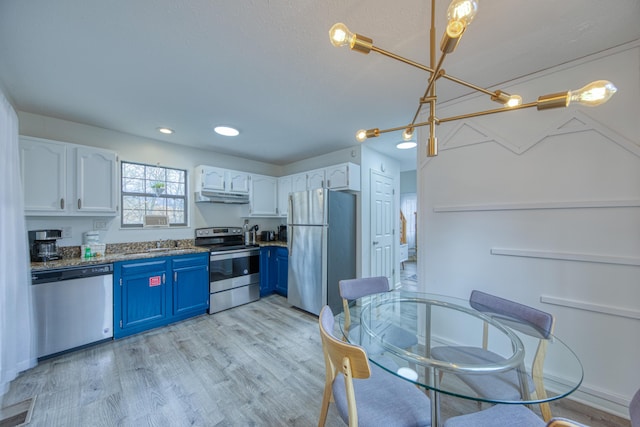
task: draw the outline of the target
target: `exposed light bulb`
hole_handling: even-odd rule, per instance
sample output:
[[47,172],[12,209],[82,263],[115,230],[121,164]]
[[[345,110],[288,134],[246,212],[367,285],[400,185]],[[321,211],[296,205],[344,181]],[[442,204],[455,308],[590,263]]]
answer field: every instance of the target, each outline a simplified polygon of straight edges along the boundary
[[356,140],[359,142],[363,142],[367,139],[370,138],[377,137],[381,134],[378,128],[375,128],[367,130],[362,129],[356,132]]
[[447,11],[447,17],[450,22],[454,21],[458,21],[462,23],[466,26],[470,24],[476,16],[478,8],[478,0],[455,0],[451,2],[451,3]]
[[597,106],[606,102],[616,93],[617,89],[611,82],[604,80],[599,80],[588,84],[580,89],[568,93],[568,104],[575,102],[581,105],[588,106]]
[[404,130],[402,134],[402,137],[404,141],[409,141],[413,138],[414,130],[412,127],[409,127]]
[[522,104],[522,97],[518,95],[510,95],[509,99],[505,105],[507,106],[505,107],[511,108],[519,106]]
[[166,134],[172,134],[175,132],[172,129],[164,127],[160,127],[156,129],[161,133]]
[[338,47],[346,46],[351,45],[354,34],[350,32],[345,24],[341,23],[335,23],[331,28],[329,32],[331,42],[333,46]]

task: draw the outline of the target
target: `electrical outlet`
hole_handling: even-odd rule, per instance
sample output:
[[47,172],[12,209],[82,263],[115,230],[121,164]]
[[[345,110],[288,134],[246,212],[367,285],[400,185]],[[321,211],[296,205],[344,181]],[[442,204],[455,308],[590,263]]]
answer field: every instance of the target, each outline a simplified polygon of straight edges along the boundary
[[62,227],[62,238],[71,238],[72,236],[72,227],[70,226],[65,226],[67,227]]
[[94,220],[93,226],[94,230],[107,230],[107,221],[105,220]]

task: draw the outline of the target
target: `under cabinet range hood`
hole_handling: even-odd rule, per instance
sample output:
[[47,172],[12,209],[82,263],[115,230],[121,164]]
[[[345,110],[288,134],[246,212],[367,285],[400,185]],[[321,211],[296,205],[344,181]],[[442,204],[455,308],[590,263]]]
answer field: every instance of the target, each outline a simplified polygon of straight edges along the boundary
[[239,204],[249,204],[249,194],[245,193],[224,192],[220,191],[215,191],[203,190],[195,193],[195,201],[199,203],[216,203]]

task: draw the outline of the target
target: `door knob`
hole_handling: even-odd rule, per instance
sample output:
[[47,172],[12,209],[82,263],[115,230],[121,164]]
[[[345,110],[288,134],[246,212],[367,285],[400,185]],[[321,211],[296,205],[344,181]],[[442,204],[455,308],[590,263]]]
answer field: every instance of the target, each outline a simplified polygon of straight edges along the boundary
[[380,242],[377,241],[373,241],[373,245],[376,245]]

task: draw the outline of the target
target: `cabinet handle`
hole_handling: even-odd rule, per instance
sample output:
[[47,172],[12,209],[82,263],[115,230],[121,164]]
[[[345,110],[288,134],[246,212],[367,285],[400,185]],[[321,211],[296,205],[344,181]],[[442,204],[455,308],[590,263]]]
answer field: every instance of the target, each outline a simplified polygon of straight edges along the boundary
[[162,275],[162,283],[165,284],[166,282],[166,275],[164,272]]
[[81,203],[81,199],[79,198],[77,202],[78,209],[81,209],[82,205]]
[[174,283],[176,283],[178,281],[177,272],[178,271],[174,272]]
[[327,188],[331,188],[330,180],[328,178],[327,183]]
[[64,198],[61,198],[60,201],[60,208],[63,209],[64,209],[65,205]]

